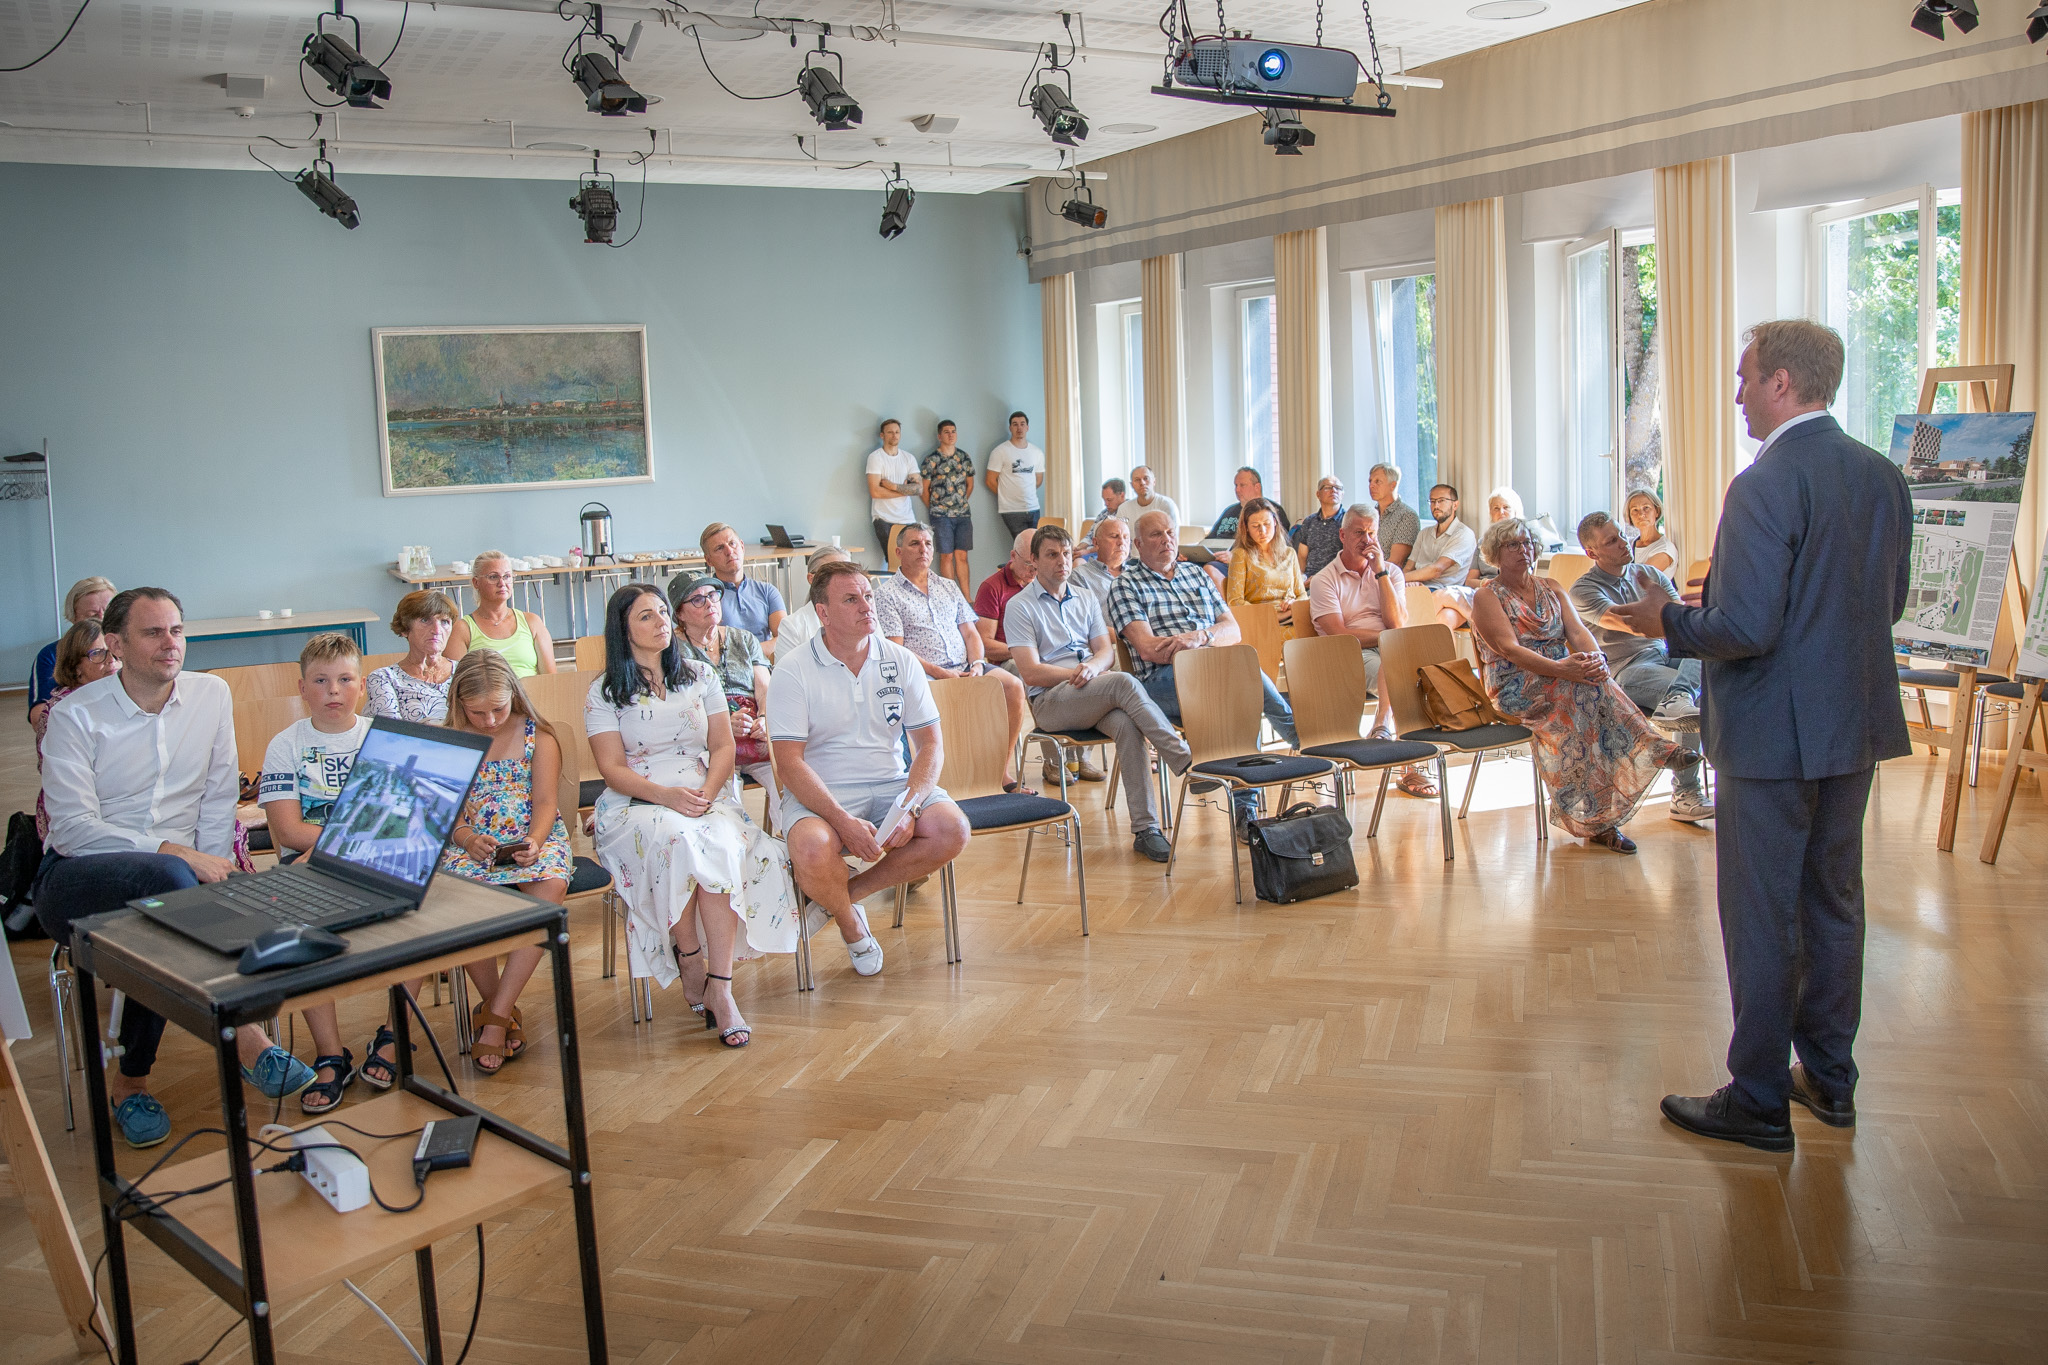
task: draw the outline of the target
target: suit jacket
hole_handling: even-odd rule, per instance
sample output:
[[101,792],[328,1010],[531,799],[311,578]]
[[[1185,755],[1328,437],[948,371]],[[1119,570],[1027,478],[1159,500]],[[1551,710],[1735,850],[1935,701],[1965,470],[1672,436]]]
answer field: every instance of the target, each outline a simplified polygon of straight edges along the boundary
[[1814,780],[1854,772],[1911,752],[1897,676],[1892,630],[1906,604],[1912,525],[1911,492],[1897,467],[1822,415],[1790,430],[1732,482],[1726,494],[1702,607],[1667,605],[1662,618],[1672,656],[1703,659],[1702,723],[1708,756],[1721,773],[1738,778]]

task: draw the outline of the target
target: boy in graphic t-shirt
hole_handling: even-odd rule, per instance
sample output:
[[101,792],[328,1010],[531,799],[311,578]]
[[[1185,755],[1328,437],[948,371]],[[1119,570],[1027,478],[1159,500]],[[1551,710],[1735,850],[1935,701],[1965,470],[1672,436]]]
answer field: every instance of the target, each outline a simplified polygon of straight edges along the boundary
[[[353,639],[339,632],[314,636],[301,652],[299,692],[308,714],[275,736],[266,749],[259,791],[274,847],[282,857],[288,850],[303,855],[312,847],[347,778],[372,720],[356,713],[364,693],[362,661]],[[341,1045],[336,1008],[331,1002],[304,1012],[314,1043],[316,1080],[302,1091],[298,1100],[305,1114],[319,1114],[335,1108],[356,1072],[352,1054]]]

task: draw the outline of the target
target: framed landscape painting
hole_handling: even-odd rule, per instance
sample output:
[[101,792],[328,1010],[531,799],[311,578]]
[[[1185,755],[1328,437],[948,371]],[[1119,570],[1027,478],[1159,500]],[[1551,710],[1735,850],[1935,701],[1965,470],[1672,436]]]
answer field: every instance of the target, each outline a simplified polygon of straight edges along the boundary
[[394,496],[569,487],[652,481],[645,327],[640,325],[565,325],[515,327],[373,328],[372,333],[383,493]]

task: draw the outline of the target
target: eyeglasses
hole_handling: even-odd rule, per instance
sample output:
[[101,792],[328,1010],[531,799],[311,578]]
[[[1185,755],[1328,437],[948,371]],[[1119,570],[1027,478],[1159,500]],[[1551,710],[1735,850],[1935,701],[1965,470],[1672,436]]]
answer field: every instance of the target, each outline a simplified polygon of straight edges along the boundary
[[509,572],[496,574],[484,575],[479,575],[476,581],[495,583],[512,583],[515,579],[515,575]]
[[717,600],[718,594],[714,592],[706,592],[693,595],[684,599],[683,605],[688,606],[703,607],[711,605]]
[[88,660],[98,660],[106,658],[110,655],[110,651],[104,647],[93,649],[88,651],[84,657]]

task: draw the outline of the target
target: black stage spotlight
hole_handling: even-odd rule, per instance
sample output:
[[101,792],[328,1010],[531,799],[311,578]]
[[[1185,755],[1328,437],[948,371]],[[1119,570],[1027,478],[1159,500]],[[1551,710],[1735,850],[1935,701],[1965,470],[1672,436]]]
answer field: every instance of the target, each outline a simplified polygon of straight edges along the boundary
[[827,52],[821,35],[818,53],[833,56],[839,65],[838,74],[808,61],[799,73],[797,89],[817,121],[827,130],[844,130],[863,121],[862,109],[843,86],[843,60],[838,54]]
[[1073,147],[1088,137],[1088,122],[1075,106],[1068,92],[1047,81],[1037,86],[1032,95],[1032,109],[1050,138],[1056,143]]
[[611,245],[617,224],[618,208],[614,176],[594,170],[579,176],[578,193],[568,202],[584,223],[586,243]]
[[1106,209],[1095,204],[1084,184],[1079,191],[1077,197],[1067,200],[1062,206],[1061,215],[1065,220],[1080,226],[1098,230],[1106,227],[1107,219]]
[[613,62],[599,53],[586,52],[577,56],[570,70],[576,84],[585,93],[587,110],[607,116],[621,116],[629,113],[645,114],[648,100],[624,81]]
[[1273,147],[1277,155],[1301,155],[1303,148],[1315,146],[1315,134],[1296,117],[1277,109],[1268,109],[1261,112],[1264,125],[1263,144]]
[[1959,32],[1967,34],[1979,26],[1978,0],[1919,0],[1910,23],[1911,27],[1938,40],[1945,40],[1943,18],[1950,20]]
[[320,155],[294,178],[294,182],[304,195],[324,214],[338,221],[346,228],[352,230],[360,224],[356,202],[338,186],[333,178],[333,165],[325,158],[323,141]]
[[2036,8],[2029,17],[2029,21],[2025,31],[2029,41],[2035,43],[2041,42],[2044,37],[2048,37],[2048,3],[2043,3]]
[[[336,35],[319,31],[317,25],[323,15],[316,19],[316,31],[308,35],[302,47],[302,63],[349,106],[364,109],[382,108],[374,100],[391,98],[391,83],[383,71],[366,60],[358,49]],[[356,26],[356,43],[360,44],[360,24],[353,16],[341,14]]]
[[880,226],[880,236],[886,240],[900,236],[905,231],[915,200],[915,193],[911,186],[901,178],[900,167],[885,185],[886,195]]

